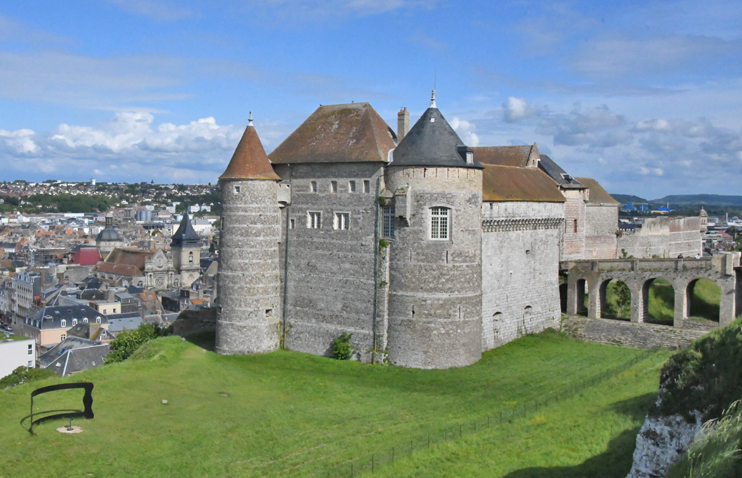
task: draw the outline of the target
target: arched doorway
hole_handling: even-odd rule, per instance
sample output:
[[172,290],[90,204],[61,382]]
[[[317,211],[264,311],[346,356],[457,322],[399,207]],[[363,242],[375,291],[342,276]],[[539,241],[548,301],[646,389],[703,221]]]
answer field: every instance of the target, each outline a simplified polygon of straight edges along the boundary
[[644,318],[644,322],[672,326],[674,322],[674,290],[672,284],[666,280],[659,278],[654,278],[646,281],[643,286]]
[[600,305],[601,317],[613,319],[630,320],[631,316],[631,292],[627,285],[622,281],[617,281],[612,279],[608,279],[601,284],[600,291]]
[[697,319],[702,322],[707,321],[719,322],[721,291],[720,287],[714,282],[708,279],[700,278],[692,281],[687,285],[686,292],[686,311],[688,318]]
[[587,283],[585,279],[578,279],[575,284],[575,289],[576,311],[577,315],[587,316],[588,312],[588,307],[587,302],[588,298],[586,293]]

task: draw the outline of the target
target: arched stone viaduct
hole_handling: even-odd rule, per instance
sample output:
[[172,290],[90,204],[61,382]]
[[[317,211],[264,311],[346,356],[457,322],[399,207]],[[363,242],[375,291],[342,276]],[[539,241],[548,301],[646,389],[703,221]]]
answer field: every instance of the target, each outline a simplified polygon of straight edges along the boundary
[[[690,293],[694,284],[697,279],[709,279],[717,284],[721,292],[721,300],[719,314],[719,326],[727,325],[742,313],[742,271],[739,252],[730,252],[716,255],[712,258],[688,259],[631,259],[571,261],[562,265],[568,270],[566,312],[570,315],[586,315],[591,318],[601,318],[601,305],[606,303],[606,292],[608,283],[612,280],[625,282],[631,293],[631,322],[642,323],[648,315],[648,305],[649,287],[654,279],[664,279],[672,285],[675,297],[674,312],[674,326],[680,327],[687,318],[690,307]],[[585,289],[589,294],[587,311],[584,306]]]

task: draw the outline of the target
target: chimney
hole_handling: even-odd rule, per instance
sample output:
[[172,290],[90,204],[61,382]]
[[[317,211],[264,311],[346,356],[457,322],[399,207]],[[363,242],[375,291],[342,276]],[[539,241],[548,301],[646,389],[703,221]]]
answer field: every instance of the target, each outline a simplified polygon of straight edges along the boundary
[[409,131],[409,123],[410,117],[409,112],[406,107],[403,107],[398,114],[397,140],[398,145]]

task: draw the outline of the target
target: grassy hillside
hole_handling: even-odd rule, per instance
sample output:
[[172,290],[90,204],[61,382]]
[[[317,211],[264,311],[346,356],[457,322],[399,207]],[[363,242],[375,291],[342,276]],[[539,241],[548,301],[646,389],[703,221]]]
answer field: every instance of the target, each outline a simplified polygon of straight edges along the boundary
[[650,201],[653,203],[662,204],[669,203],[676,206],[695,206],[699,205],[716,206],[742,206],[742,196],[738,196],[710,194],[699,194],[695,195],[671,195]]
[[610,195],[616,200],[623,204],[630,202],[634,204],[639,203],[645,203],[650,202],[643,198],[633,195],[625,194],[615,194],[611,193]]
[[[93,381],[96,419],[76,422],[86,430],[80,435],[62,435],[53,430],[62,423],[41,424],[32,437],[18,423],[28,413],[29,391],[62,379],[28,384],[0,392],[0,435],[5,439],[0,475],[17,476],[319,476],[339,473],[337,467],[397,450],[397,460],[375,470],[385,476],[502,476],[525,477],[558,476],[624,476],[630,466],[635,434],[656,392],[660,367],[669,354],[657,351],[628,370],[571,395],[565,391],[639,355],[642,351],[579,342],[549,332],[527,337],[487,353],[479,363],[466,368],[428,371],[366,365],[283,351],[261,356],[224,357],[173,336],[150,342],[129,361],[84,372],[64,381]],[[522,418],[437,444],[435,438],[476,420],[511,412],[523,403],[550,397],[552,403]],[[80,394],[68,391],[40,396],[35,402],[40,410],[79,407]],[[401,450],[430,433],[434,438],[431,449],[404,456]],[[202,345],[213,345],[213,337],[203,337]]]

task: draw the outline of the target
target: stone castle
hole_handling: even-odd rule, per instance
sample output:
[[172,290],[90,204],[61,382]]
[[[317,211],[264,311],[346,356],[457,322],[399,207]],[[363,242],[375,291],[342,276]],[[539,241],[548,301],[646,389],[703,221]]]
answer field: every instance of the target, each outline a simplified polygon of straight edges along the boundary
[[350,333],[356,360],[418,368],[444,368],[471,365],[486,351],[527,334],[560,325],[560,261],[617,258],[618,203],[591,178],[573,178],[534,145],[498,147],[467,147],[436,106],[434,91],[430,105],[410,130],[407,108],[399,112],[397,131],[392,130],[368,103],[321,106],[268,157],[251,120],[225,172],[220,177],[223,211],[220,234],[220,266],[218,277],[217,353],[242,354],[269,352],[280,347],[320,355],[331,355],[333,341],[343,333]]

